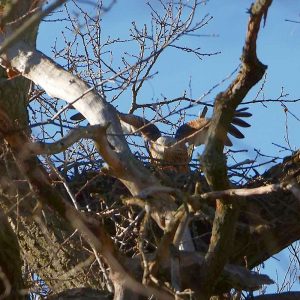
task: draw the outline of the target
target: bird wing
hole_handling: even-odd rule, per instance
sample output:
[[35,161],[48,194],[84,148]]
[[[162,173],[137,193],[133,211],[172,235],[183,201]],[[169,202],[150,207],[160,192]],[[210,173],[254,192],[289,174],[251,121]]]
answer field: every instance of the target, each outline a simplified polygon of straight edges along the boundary
[[[209,119],[202,117],[197,118],[186,123],[179,127],[176,133],[175,138],[179,141],[183,140],[188,143],[197,146],[203,144],[205,144],[209,127],[211,123]],[[235,110],[234,116],[232,122],[229,127],[228,133],[233,136],[240,139],[244,138],[244,136],[236,126],[243,127],[250,127],[250,124],[240,118],[252,117],[252,114],[245,111],[249,109],[247,107]],[[224,144],[227,146],[232,146],[232,143],[228,136],[227,137]]]
[[159,129],[152,123],[148,120],[142,117],[141,117],[131,114],[118,113],[122,128],[124,133],[130,133],[128,134],[136,133],[140,133],[147,140],[155,141],[156,140],[161,136],[161,133]]
[[[252,114],[248,112],[245,112],[249,109],[248,107],[244,107],[235,111],[233,118],[228,130],[228,133],[237,138],[240,139],[244,138],[244,136],[236,126],[243,127],[250,127],[251,125],[242,119],[240,118],[245,118],[250,117],[253,115]],[[225,141],[225,145],[229,146],[233,145],[232,144],[228,137],[227,136],[227,141],[228,141],[231,143],[227,145]]]
[[210,124],[210,119],[202,118],[204,117],[199,117],[199,118],[189,121],[189,122],[182,125],[178,128],[176,134],[175,133],[175,138],[179,141],[183,140],[188,143],[197,146],[205,143],[209,126]]
[[[119,117],[123,133],[128,134],[140,133],[146,140],[150,140],[153,141],[157,140],[161,135],[161,133],[159,129],[147,119],[131,114],[126,114],[118,112],[118,117]],[[80,121],[85,119],[83,115],[81,113],[77,113],[70,117],[71,120],[76,121]]]

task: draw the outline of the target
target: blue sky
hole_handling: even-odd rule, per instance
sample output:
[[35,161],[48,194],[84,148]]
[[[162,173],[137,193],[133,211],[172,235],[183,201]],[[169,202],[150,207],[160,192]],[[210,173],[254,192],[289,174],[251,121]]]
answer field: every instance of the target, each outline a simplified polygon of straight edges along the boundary
[[[222,52],[216,56],[205,57],[201,61],[191,54],[186,54],[172,49],[165,51],[158,61],[154,71],[158,71],[158,75],[145,84],[140,94],[139,102],[162,101],[162,95],[169,99],[183,95],[184,91],[189,91],[189,82],[191,82],[192,98],[199,98],[213,86],[221,81],[233,71],[238,65],[245,36],[247,20],[249,16],[246,11],[252,1],[241,1],[227,0],[225,5],[220,5],[220,1],[207,1],[207,5],[200,6],[196,17],[199,21],[207,12],[214,18],[199,33],[205,36],[201,37],[185,38],[177,44],[199,47],[205,53]],[[267,80],[263,94],[258,98],[274,99],[278,98],[283,87],[284,93],[290,95],[285,98],[294,99],[300,96],[300,87],[297,79],[300,69],[299,49],[300,43],[300,24],[286,22],[285,19],[297,19],[300,11],[300,5],[291,0],[282,2],[275,0],[269,12],[266,26],[261,30],[258,41],[258,56],[264,64],[268,65]],[[250,109],[253,114],[251,121],[252,127],[245,130],[246,137],[243,141],[235,140],[234,147],[247,149],[248,153],[241,157],[241,159],[252,158],[256,155],[252,148],[260,149],[264,154],[284,156],[289,152],[281,153],[279,148],[272,145],[272,142],[287,147],[285,140],[285,114],[279,102],[268,104],[266,108],[260,104],[251,105]],[[143,0],[119,0],[110,12],[104,15],[102,24],[103,36],[128,38],[131,22],[135,21],[140,28],[145,23],[149,25],[150,13],[148,8]],[[65,29],[62,22],[60,23],[46,23],[40,28],[38,45],[41,49],[49,54],[49,44],[55,40],[62,41],[60,32]],[[288,114],[288,122],[290,145],[293,150],[299,148],[298,130],[299,121]],[[121,44],[114,48],[114,59],[117,64],[125,52],[136,51],[136,46],[130,43],[123,48]],[[118,105],[120,110],[127,111],[130,105],[130,91],[122,96]],[[230,82],[230,78],[204,99],[211,104],[215,95],[226,88]],[[298,103],[287,105],[290,110],[300,119],[300,109]],[[244,101],[252,101],[260,88],[259,83],[249,94]],[[197,115],[203,108],[198,106],[188,112]],[[87,9],[93,14],[93,9],[91,5],[87,5]],[[150,3],[154,5],[158,2],[154,0]]]
[[[205,57],[201,61],[191,54],[185,54],[171,49],[166,51],[160,58],[154,71],[158,71],[157,76],[145,84],[138,100],[148,102],[162,100],[162,95],[168,98],[173,98],[183,95],[184,91],[188,91],[189,97],[189,81],[192,88],[192,97],[196,99],[200,97],[213,86],[221,81],[227,76],[238,66],[245,37],[247,22],[249,16],[246,12],[252,1],[246,0],[242,1],[232,0],[220,1],[212,0],[199,7],[196,19],[200,20],[207,12],[214,18],[201,30],[202,37],[192,37],[184,39],[177,44],[199,47],[205,53],[221,51],[218,55]],[[283,89],[288,99],[295,99],[300,98],[300,24],[285,21],[285,19],[300,20],[300,2],[293,0],[274,0],[268,14],[266,26],[261,29],[258,40],[258,56],[262,62],[268,66],[266,81],[263,93],[257,98],[262,99],[277,99]],[[281,104],[277,102],[264,105],[260,104],[250,105],[250,111],[254,114],[250,121],[252,127],[244,130],[246,138],[241,141],[234,139],[234,149],[247,149],[248,153],[239,155],[238,160],[251,159],[255,157],[254,147],[268,155],[279,156],[283,157],[291,153],[287,151],[281,152],[281,149],[271,144],[274,143],[290,148],[285,140],[286,132],[286,115]],[[144,0],[118,0],[116,4],[111,11],[103,16],[103,35],[125,38],[129,36],[129,29],[133,20],[141,27],[145,23],[149,24],[149,11]],[[47,54],[51,56],[50,47],[57,38],[58,45],[62,45],[63,40],[61,34],[64,29],[65,23],[44,23],[40,28],[38,40],[38,48]],[[288,108],[297,118],[288,113],[287,120],[289,140],[292,150],[300,149],[299,131],[300,103],[286,104]],[[137,47],[127,43],[125,47],[114,48],[114,58],[116,62],[120,61],[124,51],[135,51]],[[126,112],[130,105],[130,92],[123,94],[118,103],[120,110]],[[281,254],[279,263],[271,259],[272,274],[274,274],[273,266],[277,266],[281,273],[287,262],[287,254]],[[204,99],[212,104],[214,96],[225,89],[230,84],[230,78]],[[260,89],[260,82],[247,96],[244,101],[252,101]],[[197,115],[202,110],[202,106],[197,106],[188,112]],[[93,14],[94,10],[90,4],[85,7]],[[264,162],[266,158],[259,158],[259,162]],[[156,5],[158,1],[152,0],[151,4]],[[261,167],[260,172],[264,171],[266,167]]]

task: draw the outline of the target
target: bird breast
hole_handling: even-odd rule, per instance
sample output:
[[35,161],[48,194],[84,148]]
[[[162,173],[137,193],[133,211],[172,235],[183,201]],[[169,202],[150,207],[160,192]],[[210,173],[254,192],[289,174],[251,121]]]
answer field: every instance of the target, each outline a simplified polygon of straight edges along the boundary
[[152,142],[151,143],[151,148],[158,154],[164,155],[162,154],[165,152],[166,148],[170,147],[176,143],[177,141],[175,138],[167,136],[160,136],[156,141]]
[[150,143],[150,150],[153,157],[153,158],[166,159],[169,157],[173,157],[176,154],[181,155],[179,154],[187,153],[187,149],[186,146],[181,144],[175,145],[178,141],[175,138],[167,136],[162,136],[155,141]]
[[186,145],[181,143],[178,144],[178,140],[176,138],[163,136],[159,138],[155,141],[149,141],[149,148],[152,158],[154,159],[153,164],[157,165],[160,168],[164,170],[170,170],[182,173],[186,173],[189,170],[188,166],[190,158],[187,149]]

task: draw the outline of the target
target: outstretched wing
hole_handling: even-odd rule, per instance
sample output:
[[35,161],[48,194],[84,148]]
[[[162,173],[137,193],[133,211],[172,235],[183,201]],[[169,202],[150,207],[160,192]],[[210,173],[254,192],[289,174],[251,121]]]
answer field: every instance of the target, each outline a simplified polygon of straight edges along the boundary
[[[210,125],[210,120],[203,117],[198,118],[180,126],[177,131],[175,137],[178,141],[183,140],[188,143],[197,146],[203,144],[205,144],[207,137],[208,130]],[[245,111],[249,108],[243,108],[236,110],[231,124],[228,130],[228,133],[235,137],[241,139],[245,137],[236,126],[244,127],[248,127],[251,125],[240,118],[244,118],[252,116],[252,114]],[[227,138],[224,145],[228,146],[232,146],[232,143],[228,137]]]
[[[161,135],[161,133],[159,129],[147,119],[131,114],[126,114],[118,112],[118,117],[119,117],[123,132],[128,134],[139,133],[147,140],[156,141]],[[77,113],[70,117],[71,120],[76,121],[84,120],[85,119],[83,115],[79,113]]]

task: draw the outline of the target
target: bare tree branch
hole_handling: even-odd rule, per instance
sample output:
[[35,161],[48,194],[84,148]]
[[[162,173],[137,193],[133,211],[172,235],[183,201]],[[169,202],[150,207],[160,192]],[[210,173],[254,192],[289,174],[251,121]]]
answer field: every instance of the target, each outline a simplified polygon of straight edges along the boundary
[[[32,30],[32,26],[33,27],[39,24],[42,18],[46,16],[54,10],[60,6],[68,0],[56,0],[55,2],[48,6],[48,8],[42,11],[41,9],[34,11],[34,14],[28,19],[24,22],[22,22],[22,26],[18,25],[14,31],[14,33],[8,37],[7,37],[3,43],[1,43],[0,51],[0,55],[2,54],[19,39],[21,35],[25,32]],[[34,2],[38,3],[38,0]]]
[[253,300],[296,300],[300,298],[300,292],[283,292],[285,293],[275,294],[267,294],[254,297],[253,296]]
[[[266,68],[258,59],[256,55],[256,41],[262,18],[267,12],[273,0],[259,1],[257,0],[251,9],[250,16],[244,49],[241,59],[242,63],[239,74],[225,92],[219,94],[216,98],[214,112],[212,119],[212,124],[209,128],[208,139],[202,158],[202,164],[206,178],[212,189],[217,190],[224,190],[229,188],[229,182],[227,174],[226,162],[223,153],[224,143],[227,131],[237,105],[241,102],[248,92],[262,77]],[[223,199],[218,199],[216,206],[216,213],[212,231],[212,235],[210,244],[203,267],[203,274],[205,274],[203,281],[203,291],[207,290],[208,294],[215,282],[216,275],[220,273],[228,258],[230,251],[229,245],[234,237],[234,228],[237,217],[237,207],[236,203],[228,203],[225,196]],[[258,3],[262,4],[257,8]]]
[[111,239],[101,224],[101,223],[92,218],[88,218],[79,212],[68,203],[57,193],[52,189],[47,175],[41,167],[37,165],[35,158],[27,158],[21,155],[23,144],[28,143],[28,139],[24,133],[20,132],[16,132],[12,123],[4,112],[0,110],[0,127],[1,133],[9,143],[20,169],[28,179],[32,189],[39,200],[43,203],[48,205],[59,213],[61,217],[67,220],[74,228],[79,230],[83,234],[85,238],[96,251],[102,254],[111,269],[110,277],[115,285],[115,294],[121,286],[130,290],[133,296],[139,294],[150,296],[153,294],[164,299],[172,299],[169,295],[150,287],[146,288],[126,272],[125,266],[126,258],[121,255],[114,245]]

